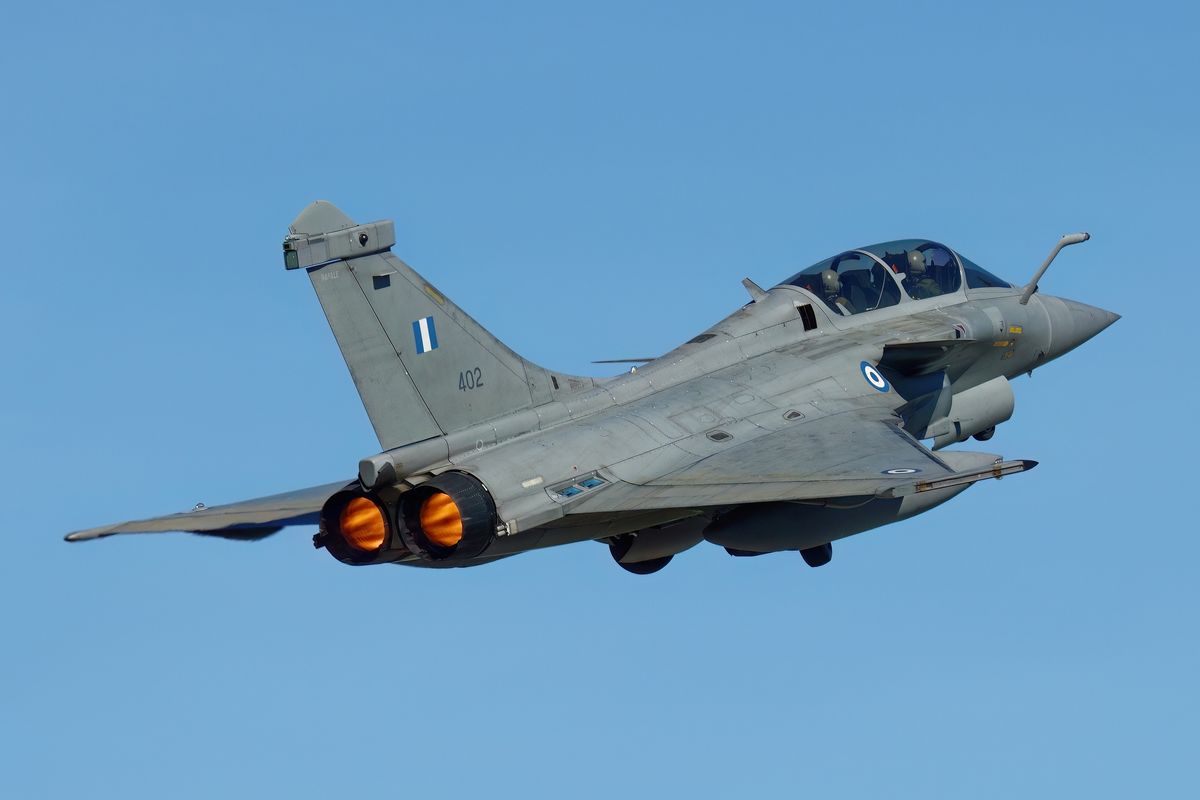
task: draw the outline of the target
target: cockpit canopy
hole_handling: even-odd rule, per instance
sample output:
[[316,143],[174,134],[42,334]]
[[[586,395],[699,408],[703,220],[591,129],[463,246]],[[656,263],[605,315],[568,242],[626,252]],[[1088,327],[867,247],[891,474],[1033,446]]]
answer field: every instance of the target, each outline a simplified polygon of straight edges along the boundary
[[1010,284],[989,273],[941,244],[925,240],[909,239],[876,244],[845,252],[815,264],[788,279],[784,283],[805,289],[821,298],[838,314],[847,316],[898,304],[906,299],[919,300],[960,292],[965,271],[968,288],[1012,288]]

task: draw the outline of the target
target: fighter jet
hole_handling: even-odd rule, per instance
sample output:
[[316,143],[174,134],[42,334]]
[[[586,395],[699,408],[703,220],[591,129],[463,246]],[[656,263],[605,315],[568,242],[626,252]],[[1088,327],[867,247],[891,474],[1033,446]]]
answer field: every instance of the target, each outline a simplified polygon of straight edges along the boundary
[[608,379],[569,375],[539,366],[515,354],[391,251],[396,239],[391,220],[359,225],[325,201],[304,208],[282,244],[285,268],[307,272],[382,448],[360,460],[355,478],[284,494],[70,533],[68,542],[120,534],[177,531],[246,540],[259,539],[289,526],[318,526],[313,544],[348,565],[473,566],[539,548],[586,541],[606,543],[615,562],[635,575],[657,572],[676,555],[706,540],[737,557],[796,550],[814,568],[830,562],[833,541],[920,514],[948,501],[976,482],[1026,472],[1037,462],[942,448],[972,438],[986,442],[1015,409],[1011,379],[1039,368],[1097,335],[1120,317],[1108,311],[1038,292],[1038,283],[1061,248],[1087,240],[1088,234],[1065,235],[1026,286],[1010,284],[942,244],[915,238],[852,249],[816,263],[766,291],[746,278],[750,302],[668,353]]

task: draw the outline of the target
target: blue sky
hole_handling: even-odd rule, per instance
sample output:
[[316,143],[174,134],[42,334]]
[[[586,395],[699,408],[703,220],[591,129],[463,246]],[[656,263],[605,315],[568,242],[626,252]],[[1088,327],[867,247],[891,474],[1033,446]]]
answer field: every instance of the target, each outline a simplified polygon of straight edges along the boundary
[[[8,235],[0,318],[7,367],[0,402],[5,556],[0,562],[0,794],[7,797],[418,796],[967,797],[1193,795],[1200,709],[1194,504],[1196,135],[1197,11],[1185,3],[607,4],[323,4],[30,4],[6,9],[6,46],[0,52],[0,213]],[[303,529],[251,545],[168,535],[68,546],[59,537],[79,527],[250,497],[347,477],[377,445],[307,280],[282,268],[279,245],[290,219],[313,198],[331,199],[356,219],[394,218],[400,255],[522,355],[562,371],[593,372],[590,360],[663,353],[744,302],[743,276],[767,285],[843,248],[912,235],[939,239],[1012,281],[1026,281],[1061,233],[1088,229],[1094,240],[1062,254],[1042,289],[1117,311],[1125,318],[1085,347],[1015,385],[1018,409],[987,449],[1042,462],[1035,473],[977,487],[928,515],[839,543],[831,566],[811,571],[793,553],[741,561],[702,545],[649,579],[625,574],[599,545],[581,544],[468,570],[352,569],[312,549]]]

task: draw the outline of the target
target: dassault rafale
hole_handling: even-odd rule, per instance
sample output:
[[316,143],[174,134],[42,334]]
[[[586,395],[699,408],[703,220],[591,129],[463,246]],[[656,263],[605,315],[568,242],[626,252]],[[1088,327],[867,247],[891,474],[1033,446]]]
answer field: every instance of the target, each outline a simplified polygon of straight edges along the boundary
[[313,544],[349,565],[473,566],[538,548],[592,540],[607,544],[616,563],[634,574],[656,573],[676,555],[706,540],[739,557],[796,550],[811,567],[830,562],[833,541],[929,511],[979,481],[1021,473],[1037,462],[942,448],[972,438],[986,442],[1015,409],[1011,379],[1040,367],[1093,337],[1120,317],[1105,310],[1038,292],[1038,283],[1061,248],[1087,240],[1088,234],[1064,235],[1027,285],[1012,285],[940,243],[905,239],[849,250],[812,265],[767,291],[744,279],[751,302],[669,352],[611,378],[581,377],[543,368],[515,354],[391,251],[396,239],[391,220],[358,225],[331,204],[319,200],[301,211],[282,246],[286,269],[307,271],[382,449],[362,459],[353,479],[263,498],[75,532],[68,542],[120,534],[179,531],[243,540],[261,539],[288,526],[318,525]]

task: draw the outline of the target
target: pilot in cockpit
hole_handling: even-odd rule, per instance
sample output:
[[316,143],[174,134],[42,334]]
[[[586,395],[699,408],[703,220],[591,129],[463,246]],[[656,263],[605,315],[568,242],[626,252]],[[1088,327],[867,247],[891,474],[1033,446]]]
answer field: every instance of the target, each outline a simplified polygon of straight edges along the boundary
[[831,307],[835,308],[845,316],[854,315],[855,309],[848,299],[841,294],[841,282],[837,273],[832,269],[827,269],[821,272],[821,277],[825,300]]
[[906,288],[913,299],[924,299],[941,295],[943,291],[940,285],[927,272],[924,253],[916,250],[907,252],[907,276],[905,280]]

